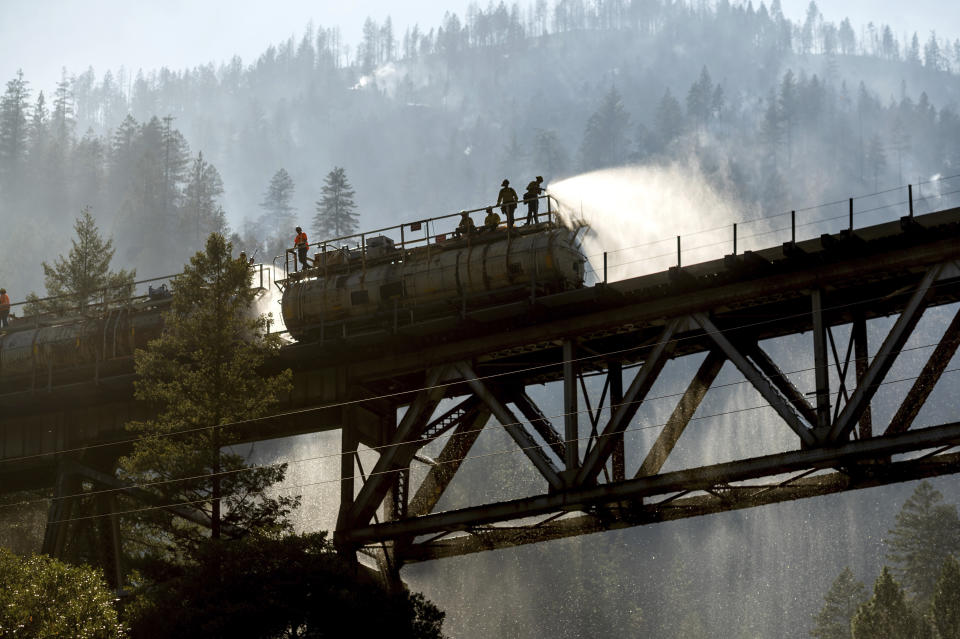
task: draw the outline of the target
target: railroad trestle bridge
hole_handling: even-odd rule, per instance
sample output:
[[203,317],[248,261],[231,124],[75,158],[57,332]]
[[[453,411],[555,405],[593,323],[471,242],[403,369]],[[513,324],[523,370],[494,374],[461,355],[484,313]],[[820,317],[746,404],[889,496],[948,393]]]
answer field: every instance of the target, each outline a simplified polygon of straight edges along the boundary
[[[237,425],[249,441],[340,429],[340,506],[334,541],[344,553],[370,552],[394,576],[407,563],[756,506],[959,472],[960,422],[944,419],[930,425],[916,423],[918,414],[944,376],[960,342],[960,312],[939,328],[929,354],[910,376],[910,389],[890,418],[876,419],[870,402],[891,383],[890,372],[927,310],[960,302],[960,209],[951,209],[635,277],[406,325],[371,330],[320,342],[291,344],[270,367],[294,369],[294,391],[278,415]],[[95,378],[0,394],[0,478],[6,491],[55,486],[43,550],[61,553],[69,530],[71,500],[82,483],[138,493],[113,479],[113,465],[124,449],[123,423],[143,413],[133,400],[130,362]],[[760,395],[779,433],[775,451],[717,462],[684,452],[685,432],[727,362]],[[534,467],[541,487],[524,497],[436,510],[480,436],[495,421],[517,445],[511,460]],[[628,434],[656,384],[667,385],[674,405],[642,450]],[[768,347],[785,337],[802,346],[810,370],[790,372]],[[555,384],[563,409],[553,417],[532,398],[531,386]],[[117,563],[120,539],[108,496],[102,505],[109,556]],[[693,376],[663,374],[668,362],[696,357]],[[379,453],[372,468],[358,463],[363,447]],[[191,518],[187,506],[166,505]],[[955,415],[956,405],[934,412]]]

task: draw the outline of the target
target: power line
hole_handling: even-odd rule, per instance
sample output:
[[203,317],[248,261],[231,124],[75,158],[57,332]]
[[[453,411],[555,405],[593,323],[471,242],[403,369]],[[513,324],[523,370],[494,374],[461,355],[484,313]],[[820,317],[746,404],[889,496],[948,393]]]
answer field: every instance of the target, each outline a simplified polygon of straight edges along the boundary
[[[351,454],[338,452],[285,462],[253,466],[217,473],[209,473],[190,477],[128,485],[123,487],[103,489],[64,496],[0,504],[0,508],[22,507],[33,504],[128,491],[135,488],[143,488],[172,483],[209,479],[245,472],[275,468],[292,463],[302,463]],[[466,455],[462,457],[434,463],[435,466],[525,452],[534,449],[542,450],[549,447],[538,444],[530,446],[519,446],[508,449],[475,455]],[[404,472],[404,467],[340,478],[281,487],[277,489],[283,491],[357,479],[367,481],[368,477]],[[186,502],[174,502],[116,513],[104,513],[48,523],[58,523],[153,510],[200,503],[212,502],[213,498]],[[699,421],[770,408],[770,403],[762,404],[705,415],[691,417],[689,421]],[[619,436],[624,433],[644,431],[664,427],[667,422],[642,426],[629,427],[615,434],[597,434],[596,441],[603,437]],[[877,383],[876,387],[915,380],[918,376],[909,376]],[[564,445],[573,442],[593,441],[593,433],[587,436],[561,441]],[[414,440],[369,449],[371,450],[414,443],[420,440]],[[742,381],[709,388],[709,390],[746,383]],[[461,432],[460,436],[484,431],[480,428]],[[960,368],[946,369],[943,374],[960,372]],[[562,413],[547,417],[552,419],[575,413]],[[502,429],[512,425],[522,425],[522,421],[507,425],[501,424]],[[449,438],[453,435],[435,438]],[[580,414],[587,411],[576,411]]]
[[[385,399],[390,399],[415,393],[452,386],[464,382],[460,380],[452,382],[448,382],[354,400],[347,400],[318,407],[306,408],[268,416],[246,420],[241,420],[213,426],[204,426],[172,432],[125,439],[30,455],[0,459],[0,464],[21,462],[60,454],[77,453],[110,447],[133,444],[151,437],[161,438],[185,436],[209,430],[230,428],[269,420],[282,419],[319,411],[358,405],[369,402]],[[573,358],[573,362],[593,361],[598,358],[620,355],[652,348],[653,344],[629,347]],[[716,330],[720,334],[754,328],[779,321],[801,317],[809,314],[813,311],[805,311],[770,319],[762,320],[733,328]],[[493,373],[476,377],[480,381],[526,373],[553,367],[555,364],[540,364],[509,372]],[[838,310],[866,302],[884,300],[887,296],[880,296],[856,302],[852,302],[825,307],[821,310]],[[682,341],[697,338],[694,336],[672,338],[668,343],[678,343]],[[934,283],[931,288],[955,285]],[[790,374],[815,370],[815,368],[794,371]],[[826,363],[826,368],[832,368],[836,364]],[[937,344],[933,344],[917,348],[933,347]],[[663,398],[674,396],[669,394]],[[705,331],[707,335],[713,334]]]

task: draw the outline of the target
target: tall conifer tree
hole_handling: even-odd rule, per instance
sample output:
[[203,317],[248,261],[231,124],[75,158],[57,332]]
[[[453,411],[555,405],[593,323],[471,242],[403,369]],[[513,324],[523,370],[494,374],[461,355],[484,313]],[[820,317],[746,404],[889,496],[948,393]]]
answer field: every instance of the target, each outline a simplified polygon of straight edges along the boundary
[[89,209],[84,209],[76,220],[74,226],[76,238],[71,240],[71,248],[67,257],[59,256],[51,265],[46,262],[42,263],[48,300],[41,300],[33,292],[28,297],[28,312],[52,312],[83,311],[91,304],[125,299],[132,294],[135,271],[111,271],[110,266],[114,253],[112,239],[104,240]]
[[956,506],[943,503],[943,495],[927,481],[922,481],[897,515],[895,527],[889,531],[889,537],[883,541],[888,548],[887,559],[894,566],[894,573],[911,593],[925,603],[932,595],[945,557],[960,554],[960,522]]
[[298,498],[268,495],[268,488],[283,478],[286,466],[249,467],[243,455],[228,448],[239,442],[240,430],[230,424],[265,415],[290,388],[290,371],[264,378],[256,372],[265,359],[280,347],[275,335],[266,334],[267,318],[252,313],[255,290],[251,287],[248,266],[231,256],[232,247],[220,234],[210,234],[204,251],[198,252],[172,284],[173,302],[165,318],[164,333],[136,355],[135,397],[158,408],[154,419],[129,423],[127,428],[138,435],[133,452],[121,460],[122,477],[140,484],[161,504],[182,504],[197,511],[209,526],[201,527],[165,510],[142,510],[131,518],[131,535],[139,554],[169,561],[192,556],[207,538],[235,537],[255,531],[259,534],[275,534],[290,529],[285,518],[298,502]]
[[314,225],[324,237],[341,237],[352,234],[357,230],[358,220],[354,198],[355,193],[350,184],[342,167],[335,167],[325,178],[321,199],[316,202],[316,215],[314,219]]
[[864,584],[856,579],[849,567],[846,567],[834,581],[824,598],[824,605],[814,618],[815,626],[810,634],[817,639],[851,639],[851,621],[858,608],[866,599],[866,590]]
[[851,627],[853,639],[903,638],[918,639],[933,639],[931,629],[925,618],[909,605],[904,592],[894,579],[888,568],[884,567],[874,586],[873,596],[865,603],[860,606],[852,621]]

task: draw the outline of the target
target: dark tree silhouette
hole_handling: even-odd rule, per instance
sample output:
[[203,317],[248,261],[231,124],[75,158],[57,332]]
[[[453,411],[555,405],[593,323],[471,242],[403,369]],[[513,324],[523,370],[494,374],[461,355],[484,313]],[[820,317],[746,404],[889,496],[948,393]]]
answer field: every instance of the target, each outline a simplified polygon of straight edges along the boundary
[[322,191],[321,199],[315,203],[317,212],[314,218],[314,226],[325,237],[335,238],[353,234],[357,229],[359,217],[356,212],[356,205],[353,198],[355,194],[342,167],[336,167],[327,174]]

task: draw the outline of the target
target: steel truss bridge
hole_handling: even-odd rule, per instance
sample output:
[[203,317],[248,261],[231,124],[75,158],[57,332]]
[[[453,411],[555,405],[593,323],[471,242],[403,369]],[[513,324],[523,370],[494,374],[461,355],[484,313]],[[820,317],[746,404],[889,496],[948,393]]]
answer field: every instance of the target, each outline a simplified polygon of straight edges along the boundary
[[[404,564],[960,472],[960,421],[920,427],[914,422],[960,345],[960,313],[939,330],[935,347],[910,380],[912,385],[891,419],[874,420],[870,401],[888,389],[891,369],[928,309],[960,301],[960,212],[957,208],[735,255],[712,261],[435,320],[286,347],[273,367],[294,369],[295,388],[282,413],[238,426],[251,441],[338,428],[341,432],[341,495],[335,542],[344,553],[370,552],[393,577]],[[34,486],[56,486],[43,550],[58,554],[68,537],[71,499],[83,486],[110,487],[138,496],[138,489],[113,480],[113,465],[124,446],[101,446],[123,440],[122,422],[143,411],[131,399],[131,372],[114,377],[0,397],[0,478],[5,492]],[[772,410],[769,428],[782,430],[780,451],[716,463],[689,463],[684,434],[726,362],[731,364]],[[501,427],[518,446],[511,459],[534,468],[541,487],[526,497],[437,511],[439,504],[483,431]],[[641,450],[627,433],[658,383],[672,387],[673,411]],[[801,356],[813,362],[811,388],[804,387],[770,353],[782,338],[805,344]],[[552,417],[531,398],[532,386],[554,384],[564,404],[561,416]],[[103,526],[106,559],[120,557],[115,514]],[[668,362],[687,358],[700,364],[691,378],[663,374]],[[373,467],[358,463],[364,446],[380,453]],[[186,506],[165,505],[196,519]],[[105,497],[101,512],[109,516],[112,503]],[[430,458],[423,453],[427,445],[440,450]]]

